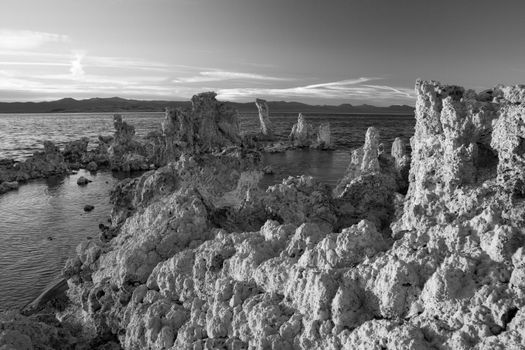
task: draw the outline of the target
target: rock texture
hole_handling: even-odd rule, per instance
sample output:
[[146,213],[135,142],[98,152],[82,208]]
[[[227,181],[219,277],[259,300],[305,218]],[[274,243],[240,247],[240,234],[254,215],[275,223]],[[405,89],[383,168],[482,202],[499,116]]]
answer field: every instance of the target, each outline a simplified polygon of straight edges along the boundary
[[172,109],[166,109],[166,117],[162,129],[165,140],[165,146],[163,146],[163,156],[166,162],[174,161],[184,152],[196,153],[213,151],[229,146],[241,144],[241,138],[239,132],[238,112],[225,104],[216,100],[216,95],[213,91],[196,95],[192,97],[192,110]]
[[116,114],[114,117],[114,126],[115,130],[114,139],[108,150],[111,169],[115,170],[128,172],[129,171],[147,170],[150,168],[148,160],[146,156],[146,149],[143,143],[135,138],[135,130],[133,126],[122,120],[121,115]]
[[316,144],[312,148],[329,149],[333,148],[331,133],[330,122],[320,123],[318,130]]
[[[293,125],[292,130],[289,136],[289,140],[291,144],[287,148],[302,148],[307,147],[314,149],[329,150],[333,148],[330,125],[328,122],[320,124],[317,131],[315,131],[312,125],[306,122],[304,117],[300,112],[297,123]],[[273,152],[281,151],[274,146],[266,151]]]
[[256,99],[255,103],[257,107],[261,129],[261,134],[266,137],[270,138],[274,136],[273,126],[270,119],[269,114],[269,109],[266,100],[260,99]]
[[[62,324],[78,325],[87,344],[118,341],[124,349],[519,349],[525,348],[525,210],[522,175],[525,87],[499,87],[479,94],[431,81],[417,81],[416,126],[405,197],[402,183],[409,157],[400,139],[395,141],[390,155],[384,152],[377,129],[368,129],[364,146],[354,151],[346,176],[333,192],[309,176],[292,177],[266,189],[258,188],[257,154],[233,146],[218,152],[187,153],[162,168],[121,184],[115,191],[112,233],[103,240],[86,240],[77,249],[77,256],[68,261],[63,274],[68,278],[70,306],[59,314]],[[24,336],[1,333],[0,342],[28,342]]]
[[293,125],[292,130],[289,136],[289,140],[292,142],[295,147],[309,147],[312,143],[316,141],[316,136],[313,127],[307,123],[301,112],[298,117],[297,123]]
[[[382,229],[387,229],[394,218],[397,206],[402,202],[408,180],[408,173],[399,171],[396,164],[396,158],[381,151],[380,132],[374,127],[370,127],[366,132],[364,145],[352,151],[350,163],[347,168],[345,176],[341,179],[334,190],[334,194],[340,218],[340,226],[354,224],[361,218],[366,218]],[[395,154],[399,158],[404,157],[405,162],[410,159],[404,152],[402,156]],[[398,139],[397,143],[402,142]]]
[[9,182],[20,181],[26,181],[30,179],[43,178],[55,175],[62,175],[67,173],[69,169],[59,148],[49,141],[45,141],[43,145],[44,147],[43,151],[36,152],[26,160],[22,162],[16,162],[12,160],[4,160],[0,161],[0,184]]

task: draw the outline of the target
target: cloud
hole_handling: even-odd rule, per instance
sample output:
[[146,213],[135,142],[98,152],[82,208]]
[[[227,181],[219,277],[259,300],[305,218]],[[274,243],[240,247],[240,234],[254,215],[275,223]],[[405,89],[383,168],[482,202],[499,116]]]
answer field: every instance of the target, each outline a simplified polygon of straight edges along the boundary
[[212,82],[232,80],[247,80],[270,81],[285,81],[289,80],[289,79],[250,73],[236,72],[215,70],[213,71],[202,71],[196,76],[174,79],[173,82],[176,83],[191,83]]
[[44,44],[56,42],[65,42],[69,40],[69,37],[65,35],[43,32],[24,30],[16,30],[0,29],[0,49],[13,50],[23,50],[34,49],[43,46]]
[[83,77],[84,77],[85,73],[83,67],[82,62],[81,62],[84,56],[84,54],[80,53],[76,53],[75,55],[75,59],[71,61],[70,72],[72,76],[73,77],[79,79]]
[[415,97],[414,93],[412,89],[382,85],[375,85],[361,84],[373,80],[377,80],[380,78],[372,78],[362,77],[362,78],[315,84],[286,88],[231,88],[219,89],[218,93],[218,97],[225,100],[242,100],[253,99],[257,97],[265,97],[283,99],[299,99],[346,100],[354,100],[393,101],[397,100],[412,101]]

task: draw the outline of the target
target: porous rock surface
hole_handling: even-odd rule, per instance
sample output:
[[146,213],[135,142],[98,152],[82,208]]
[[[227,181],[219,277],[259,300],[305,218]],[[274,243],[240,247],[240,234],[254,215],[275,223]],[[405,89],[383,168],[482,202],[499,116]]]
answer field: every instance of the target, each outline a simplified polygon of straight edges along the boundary
[[260,130],[261,134],[267,137],[271,138],[274,134],[273,126],[270,119],[269,114],[269,110],[268,105],[266,100],[260,99],[256,99],[255,103],[258,110],[259,119],[260,123]]
[[69,169],[59,148],[53,143],[49,141],[44,141],[42,151],[37,151],[30,157],[24,161],[19,162],[9,159],[0,160],[0,184],[4,184],[4,187],[10,189],[17,188],[14,184],[8,185],[9,182],[23,182],[30,179],[43,178],[55,175],[62,175],[67,173]]
[[308,123],[302,113],[299,113],[297,123],[293,124],[289,139],[293,148],[301,148],[308,147],[314,149],[320,149],[327,150],[333,148],[331,137],[330,125],[328,122],[320,124],[316,132],[312,125]]
[[[431,81],[417,81],[416,130],[411,142],[412,155],[406,198],[399,180],[402,167],[406,173],[407,153],[400,141],[395,141],[390,156],[381,151],[378,131],[372,128],[367,133],[364,146],[354,154],[346,176],[334,192],[307,176],[292,178],[263,190],[252,185],[256,180],[256,156],[236,147],[204,155],[185,155],[166,167],[148,173],[121,189],[114,217],[115,236],[107,241],[84,241],[66,267],[71,305],[59,315],[62,323],[79,326],[85,339],[120,343],[124,349],[507,349],[525,349],[525,256],[523,171],[523,122],[525,87],[499,87],[481,94]],[[203,174],[204,179],[216,178],[215,182],[199,181],[195,174]],[[232,172],[219,172],[224,162]]]
[[307,147],[316,140],[316,136],[313,127],[307,122],[302,113],[300,113],[298,117],[297,123],[292,126],[291,132],[288,139],[292,142],[295,147]]

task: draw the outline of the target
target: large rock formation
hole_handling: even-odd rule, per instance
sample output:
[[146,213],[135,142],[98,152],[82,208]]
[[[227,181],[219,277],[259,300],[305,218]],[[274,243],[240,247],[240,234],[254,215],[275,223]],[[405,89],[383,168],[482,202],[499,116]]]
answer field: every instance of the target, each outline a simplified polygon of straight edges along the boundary
[[[525,87],[499,87],[481,94],[432,82],[417,81],[416,132],[411,141],[412,155],[408,189],[403,207],[400,179],[406,170],[407,153],[400,141],[395,141],[391,156],[381,151],[378,131],[370,128],[363,147],[355,151],[347,175],[334,194],[310,177],[290,178],[265,190],[254,187],[257,177],[252,154],[232,147],[220,153],[182,155],[179,160],[130,182],[120,190],[113,215],[115,232],[108,242],[89,240],[77,247],[77,257],[69,261],[64,273],[69,279],[71,305],[60,315],[63,324],[79,325],[87,345],[118,339],[124,349],[461,349],[525,349],[525,210],[523,188],[523,124]],[[1,333],[0,345],[17,335]]]
[[273,138],[274,134],[273,126],[269,117],[269,109],[266,100],[260,99],[256,99],[255,103],[257,107],[258,111],[259,118],[261,130],[260,131],[262,135],[268,138]]
[[191,110],[176,109],[166,109],[166,117],[162,128],[165,139],[164,157],[166,162],[173,161],[177,159],[182,153],[188,152],[192,153],[207,152],[220,149],[228,146],[240,144],[241,140],[239,133],[239,129],[238,112],[225,104],[216,100],[216,94],[212,92],[207,92],[196,95],[192,97],[192,106]]

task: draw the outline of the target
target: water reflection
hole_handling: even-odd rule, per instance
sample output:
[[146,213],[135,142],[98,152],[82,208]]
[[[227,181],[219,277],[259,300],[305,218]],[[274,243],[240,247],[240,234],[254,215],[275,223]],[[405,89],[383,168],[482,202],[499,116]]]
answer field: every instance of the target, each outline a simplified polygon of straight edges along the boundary
[[[18,190],[0,196],[0,254],[0,309],[20,306],[35,297],[59,273],[67,258],[73,254],[76,246],[81,240],[98,235],[98,223],[106,221],[110,211],[109,198],[110,190],[118,180],[109,173],[90,174],[81,170],[78,174],[65,177],[55,177],[44,180],[34,181],[22,186]],[[87,186],[81,187],[76,184],[76,179],[82,175],[94,180]],[[82,208],[87,204],[95,205],[95,209],[87,214]]]
[[264,187],[278,183],[289,176],[293,176],[306,175],[315,177],[322,182],[334,186],[343,175],[350,160],[350,152],[345,150],[329,151],[305,150],[290,150],[283,153],[263,154],[263,163],[272,167],[274,174],[265,175],[261,184]]

